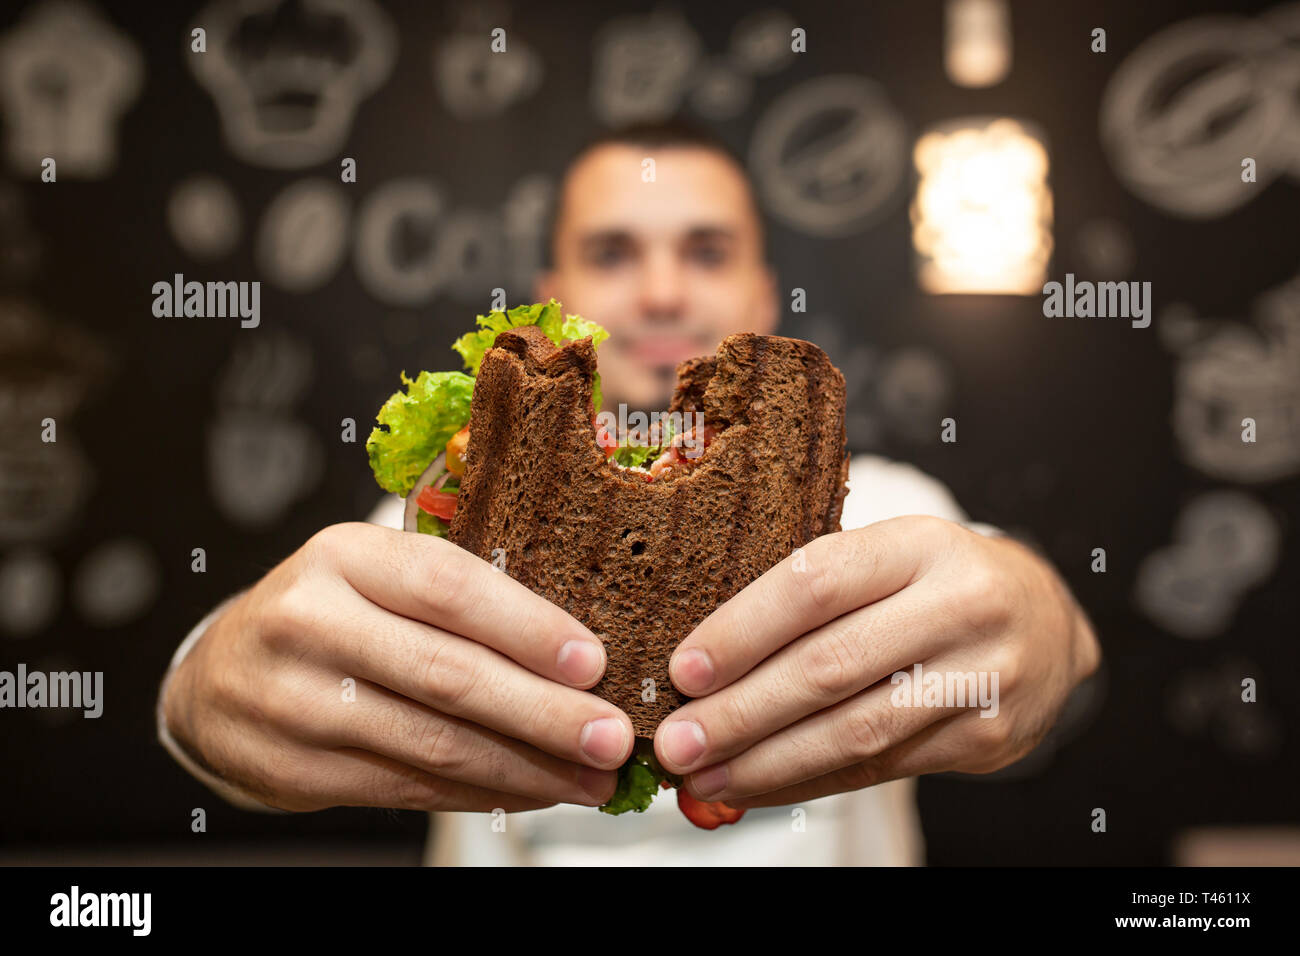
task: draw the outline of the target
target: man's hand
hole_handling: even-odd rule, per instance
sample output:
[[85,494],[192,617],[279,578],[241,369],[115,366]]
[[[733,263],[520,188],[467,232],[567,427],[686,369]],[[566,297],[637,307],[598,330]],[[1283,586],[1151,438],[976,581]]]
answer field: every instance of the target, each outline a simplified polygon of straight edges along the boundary
[[[984,537],[943,519],[910,515],[822,537],[773,568],[709,616],[675,651],[669,669],[674,684],[693,699],[658,728],[655,745],[658,758],[669,771],[687,774],[687,791],[702,800],[724,802],[738,809],[795,803],[907,776],[941,771],[992,772],[1026,755],[1049,730],[1071,689],[1099,666],[1100,651],[1091,626],[1053,570],[1026,547],[1010,539]],[[911,674],[919,662],[922,674],[997,674],[997,716],[983,717],[970,700],[966,706],[903,706],[903,682],[890,682],[896,671]]]
[[[572,617],[480,559],[442,539],[353,523],[326,527],[230,606],[212,625],[180,665],[167,688],[164,710],[170,732],[200,763],[274,807],[302,811],[341,805],[459,811],[528,810],[565,802],[597,806],[613,795],[618,767],[630,756],[634,735],[627,715],[586,691],[604,674],[605,654],[600,641]],[[347,700],[345,678],[355,681],[355,700]]]

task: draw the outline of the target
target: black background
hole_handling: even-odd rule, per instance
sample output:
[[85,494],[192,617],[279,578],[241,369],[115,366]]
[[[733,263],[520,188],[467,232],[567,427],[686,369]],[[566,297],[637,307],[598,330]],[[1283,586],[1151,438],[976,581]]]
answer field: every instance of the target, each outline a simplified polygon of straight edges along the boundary
[[[314,379],[296,414],[320,435],[326,456],[321,484],[271,528],[255,533],[231,525],[214,508],[203,459],[216,379],[242,331],[234,321],[154,318],[151,285],[181,271],[194,278],[260,279],[250,234],[263,209],[285,186],[308,175],[337,176],[337,160],[293,172],[256,168],[233,158],[221,138],[215,107],[183,63],[193,3],[109,4],[109,17],[141,46],[146,86],[122,119],[117,170],[103,181],[14,182],[41,247],[37,271],[7,288],[108,344],[116,370],[76,417],[75,430],[96,468],[96,486],[73,529],[48,547],[65,570],[96,543],[129,533],[150,543],[161,562],[162,594],[147,615],[123,628],[91,628],[68,607],[47,630],[22,640],[0,636],[0,668],[53,656],[80,670],[104,670],[108,701],[103,719],[57,721],[27,710],[2,713],[5,776],[0,789],[0,838],[12,859],[40,850],[92,847],[132,855],[136,846],[256,843],[262,847],[384,842],[416,860],[425,825],[422,815],[351,809],[274,819],[228,809],[174,765],[154,739],[154,699],[170,653],[192,624],[224,595],[253,581],[325,524],[363,517],[378,499],[361,444],[338,442],[338,421],[353,416],[362,435],[402,369],[456,367],[447,345],[487,303],[442,296],[406,311],[376,302],[358,282],[350,253],[324,289],[302,296],[262,284],[262,329],[287,329],[313,349]],[[773,224],[770,242],[782,289],[806,288],[812,313],[834,317],[844,342],[922,346],[941,356],[953,376],[947,413],[960,423],[956,445],[885,432],[870,450],[911,462],[946,482],[971,516],[1030,535],[1054,560],[1095,622],[1106,653],[1103,695],[1076,735],[1033,773],[1007,779],[925,778],[919,797],[931,863],[1167,863],[1172,835],[1191,825],[1296,821],[1296,629],[1300,485],[1294,477],[1251,489],[1280,520],[1284,555],[1269,581],[1245,597],[1228,631],[1201,642],[1174,637],[1140,614],[1131,600],[1137,563],[1169,541],[1177,512],[1196,493],[1225,486],[1181,462],[1170,425],[1174,362],[1155,334],[1120,321],[1045,320],[1038,296],[925,296],[913,278],[907,202],[897,201],[886,216],[847,238],[815,239]],[[1132,278],[1152,282],[1156,306],[1183,300],[1205,315],[1243,316],[1252,298],[1297,274],[1299,187],[1281,179],[1240,210],[1207,222],[1185,222],[1143,203],[1118,181],[1098,141],[1098,105],[1109,76],[1128,52],[1169,22],[1228,6],[1209,3],[1013,3],[1014,67],[1006,82],[985,91],[953,86],[942,71],[942,4],[781,4],[808,33],[808,52],[777,76],[758,79],[752,104],[717,132],[744,154],[754,121],[781,92],[817,74],[860,73],[880,83],[912,132],[951,117],[999,113],[1030,118],[1044,130],[1052,161],[1056,247],[1050,276],[1076,271],[1078,226],[1099,215],[1125,223],[1137,249]],[[557,173],[572,147],[600,127],[588,106],[592,33],[614,14],[613,4],[517,4],[509,29],[542,54],[546,72],[538,93],[496,118],[458,123],[433,95],[429,51],[453,18],[440,4],[385,3],[398,27],[399,53],[391,77],[363,103],[343,152],[359,162],[354,205],[395,176],[431,177],[454,204],[492,210],[523,172]],[[1210,736],[1178,733],[1164,716],[1170,683],[1188,668],[1217,666],[1228,654],[1251,662],[1265,706],[1285,730],[1280,747],[1264,760],[1231,754]],[[169,237],[165,202],[176,182],[205,171],[235,187],[246,228],[236,251],[213,266],[193,263]],[[743,5],[709,2],[685,14],[709,51],[723,50]],[[419,322],[418,344],[393,343],[383,321],[400,312]],[[190,808],[208,808],[208,835],[190,834]],[[1089,573],[1090,550],[1106,547],[1109,573]],[[1108,29],[1109,53],[1088,51],[1093,27]],[[1091,833],[1089,812],[1107,809],[1109,833]],[[206,548],[208,572],[190,573],[190,550]],[[25,10],[17,3],[0,15],[7,29]]]

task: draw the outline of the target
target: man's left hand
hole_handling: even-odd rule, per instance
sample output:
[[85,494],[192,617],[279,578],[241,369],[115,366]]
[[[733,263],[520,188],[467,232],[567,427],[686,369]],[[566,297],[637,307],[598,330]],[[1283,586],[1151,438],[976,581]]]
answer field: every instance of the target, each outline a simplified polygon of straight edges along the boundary
[[[1070,690],[1097,669],[1101,652],[1089,622],[1049,563],[1012,538],[983,536],[939,517],[906,516],[818,538],[765,573],[703,621],[674,652],[669,672],[676,687],[695,699],[674,713],[656,731],[656,754],[667,770],[687,775],[687,790],[701,800],[724,802],[738,809],[791,804],[920,774],[944,771],[988,773],[1016,761],[1035,747],[1053,724]],[[907,687],[919,663],[923,685],[936,673],[949,684],[972,671],[996,691],[991,706],[944,696],[919,707],[924,690]]]

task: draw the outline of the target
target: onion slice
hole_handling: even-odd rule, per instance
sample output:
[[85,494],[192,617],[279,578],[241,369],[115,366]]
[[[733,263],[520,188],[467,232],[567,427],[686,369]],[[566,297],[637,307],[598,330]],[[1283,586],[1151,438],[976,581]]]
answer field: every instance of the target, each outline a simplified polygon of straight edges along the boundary
[[447,473],[445,466],[446,455],[445,450],[426,468],[408,494],[405,499],[404,524],[404,530],[410,532],[418,532],[417,520],[420,509],[417,500],[420,493],[435,482],[439,480],[439,488]]

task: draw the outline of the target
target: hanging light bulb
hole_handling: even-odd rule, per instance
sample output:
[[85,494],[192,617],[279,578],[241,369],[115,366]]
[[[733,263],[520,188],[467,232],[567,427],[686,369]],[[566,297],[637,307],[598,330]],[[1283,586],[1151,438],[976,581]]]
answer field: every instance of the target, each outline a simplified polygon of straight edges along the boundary
[[967,87],[987,87],[1001,82],[1009,73],[1012,59],[1011,46],[1010,15],[1006,0],[948,0],[945,11],[945,42],[944,57],[945,71],[954,84]]

